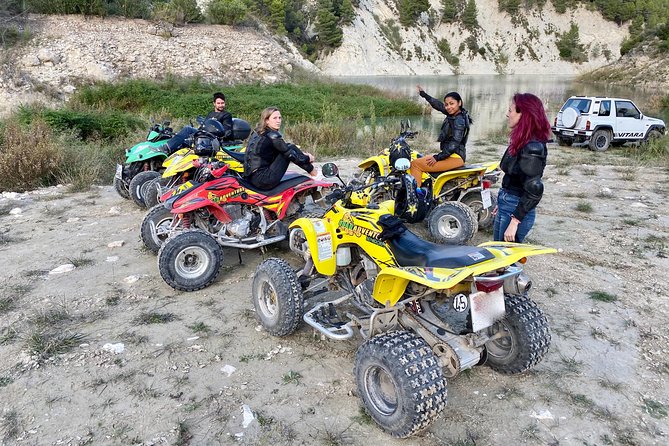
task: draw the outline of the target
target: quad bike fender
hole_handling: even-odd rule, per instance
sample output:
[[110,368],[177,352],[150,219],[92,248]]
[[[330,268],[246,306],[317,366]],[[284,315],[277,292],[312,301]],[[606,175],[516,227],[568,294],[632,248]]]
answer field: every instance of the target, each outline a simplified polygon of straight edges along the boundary
[[376,155],[368,158],[359,163],[358,167],[364,170],[371,168],[372,166],[376,166],[381,176],[386,176],[389,172],[389,157],[386,153],[386,155]]
[[139,143],[126,151],[126,158],[125,163],[128,164],[135,162],[143,162],[149,159],[160,157],[162,159],[167,157],[166,153],[162,150],[162,146],[166,143],[163,141],[153,142],[145,141],[140,143]]
[[163,162],[163,167],[167,167],[166,168],[162,175],[163,178],[168,178],[177,175],[178,173],[186,171],[194,167],[194,161],[199,159],[199,157],[193,153],[182,155],[174,157],[171,156]]
[[468,186],[466,182],[461,185],[464,189],[478,184],[479,178],[483,175],[487,168],[482,165],[476,165],[472,167],[464,169],[458,169],[441,173],[434,181],[433,186],[433,190],[434,196],[438,196],[444,186],[447,182],[457,178],[473,183]]
[[194,197],[190,199],[179,203],[173,206],[169,211],[173,214],[183,214],[195,211],[196,210],[205,208],[221,222],[226,223],[232,221],[232,218],[217,204],[210,200],[200,197]]
[[307,241],[309,251],[317,271],[321,274],[331,276],[335,274],[336,270],[336,241],[332,236],[335,232],[336,227],[325,219],[309,218],[299,218],[292,223],[288,228],[291,230],[298,228],[302,230]]
[[459,283],[472,273],[466,268],[460,269],[413,267],[389,267],[381,270],[378,275],[374,285],[373,295],[374,299],[383,304],[389,306],[395,305],[403,295],[408,284],[412,282],[427,286],[433,289],[441,290],[450,288]]
[[400,267],[392,267],[381,269],[374,284],[373,298],[384,305],[395,305],[402,297],[409,282],[415,282],[437,290],[449,289],[461,282],[468,277],[482,274],[509,266],[528,256],[555,253],[557,249],[536,245],[522,244],[507,242],[487,242],[477,246],[486,248],[494,255],[493,259],[466,267],[458,268]]

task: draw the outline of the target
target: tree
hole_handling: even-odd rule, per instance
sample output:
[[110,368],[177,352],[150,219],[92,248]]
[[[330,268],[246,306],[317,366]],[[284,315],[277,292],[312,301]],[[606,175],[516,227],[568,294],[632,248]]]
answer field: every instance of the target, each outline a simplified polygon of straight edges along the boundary
[[443,11],[442,16],[442,21],[448,23],[453,23],[457,21],[459,14],[460,16],[459,1],[457,0],[442,0]]
[[351,24],[355,16],[355,11],[352,4],[351,0],[343,0],[341,4],[339,16],[342,24]]
[[409,26],[413,25],[422,12],[428,11],[430,6],[429,0],[398,0],[397,5],[400,17],[400,23],[404,26]]
[[318,4],[316,30],[320,40],[324,46],[332,47],[335,48],[341,45],[341,41],[343,36],[342,30],[338,27],[338,20],[335,14],[331,0],[319,0]]
[[208,18],[212,23],[230,25],[235,25],[241,23],[245,19],[247,12],[246,6],[242,0],[214,0],[208,5],[207,12]]
[[579,27],[573,22],[571,24],[570,30],[558,35],[558,38],[556,42],[559,52],[561,58],[567,61],[581,63],[587,61],[587,56],[584,45],[580,43]]
[[466,28],[471,30],[472,29],[478,28],[479,25],[477,19],[477,10],[475,0],[468,0],[462,15],[462,21]]
[[286,19],[286,4],[285,0],[272,0],[270,6],[270,23],[272,27],[277,33],[281,35],[285,35],[286,33],[285,23]]

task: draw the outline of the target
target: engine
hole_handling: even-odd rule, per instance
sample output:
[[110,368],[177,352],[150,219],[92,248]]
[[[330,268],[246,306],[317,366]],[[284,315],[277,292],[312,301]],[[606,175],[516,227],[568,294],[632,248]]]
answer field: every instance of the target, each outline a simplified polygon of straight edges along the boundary
[[219,235],[224,236],[238,238],[240,239],[248,236],[256,230],[258,225],[259,217],[252,207],[234,205],[227,205],[222,207],[228,215],[232,218],[232,221],[224,225],[219,231]]

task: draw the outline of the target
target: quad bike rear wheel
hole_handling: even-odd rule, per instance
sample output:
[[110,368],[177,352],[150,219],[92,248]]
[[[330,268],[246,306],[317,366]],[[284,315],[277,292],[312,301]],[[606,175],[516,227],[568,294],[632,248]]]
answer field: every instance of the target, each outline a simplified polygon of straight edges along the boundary
[[382,334],[367,341],[357,350],[355,362],[355,375],[358,392],[368,413],[383,430],[396,437],[403,438],[413,435],[429,426],[446,406],[447,396],[447,385],[440,363],[425,340],[412,333],[405,331],[396,331]]
[[129,186],[129,190],[130,196],[137,205],[142,208],[146,208],[146,203],[144,199],[147,184],[153,180],[160,177],[160,173],[155,171],[141,171],[131,179]]
[[497,195],[491,192],[491,206],[487,208],[483,208],[483,202],[480,192],[475,192],[465,195],[460,202],[470,207],[477,216],[478,224],[478,230],[487,229],[491,228],[493,226],[494,218],[492,212],[497,205]]
[[452,245],[463,245],[467,243],[471,240],[478,229],[477,217],[470,207],[465,204],[458,202],[445,202],[432,209],[427,217],[427,221],[428,229],[433,240],[437,243]]
[[168,236],[168,231],[173,221],[174,216],[169,209],[165,208],[162,203],[151,208],[144,218],[142,222],[140,230],[141,238],[146,248],[154,254],[158,254],[160,248]]
[[160,203],[161,188],[166,182],[164,178],[158,177],[146,183],[144,190],[144,201],[147,208],[150,209]]
[[206,287],[213,283],[219,274],[223,259],[222,249],[215,239],[208,233],[199,229],[184,232],[167,239],[160,248],[158,255],[159,272],[166,283],[175,289],[183,291],[195,291]]
[[275,336],[285,336],[294,332],[300,324],[304,310],[304,298],[295,273],[286,261],[276,258],[269,258],[261,263],[257,268],[252,282],[252,298],[257,319],[264,328],[271,334]]
[[488,334],[496,337],[485,344],[487,352],[487,364],[495,371],[506,374],[514,374],[523,372],[540,362],[549,349],[551,337],[547,320],[543,313],[527,295],[505,295],[506,316],[488,329]]

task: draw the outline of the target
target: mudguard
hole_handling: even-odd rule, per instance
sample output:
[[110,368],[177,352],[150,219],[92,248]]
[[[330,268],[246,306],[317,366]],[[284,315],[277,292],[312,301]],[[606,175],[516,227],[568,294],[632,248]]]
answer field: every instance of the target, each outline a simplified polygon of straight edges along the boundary
[[374,284],[373,296],[375,300],[387,306],[395,305],[402,297],[409,282],[415,282],[439,290],[451,288],[470,276],[474,276],[509,266],[528,256],[555,253],[556,249],[542,246],[507,242],[487,242],[477,246],[486,248],[494,254],[495,258],[468,267],[451,269],[447,268],[412,267],[392,267],[381,269]]
[[290,225],[288,229],[300,228],[304,233],[316,270],[321,274],[329,276],[335,275],[336,267],[336,240],[333,239],[332,234],[334,234],[336,229],[332,223],[325,219],[309,218],[299,218]]
[[390,170],[389,161],[389,156],[386,149],[384,153],[370,157],[364,160],[357,166],[365,171],[373,166],[376,166],[381,176],[385,176],[389,174]]
[[126,151],[126,157],[125,164],[129,164],[134,162],[143,161],[158,157],[165,158],[167,157],[166,153],[162,150],[162,147],[165,143],[164,139],[160,141],[154,142],[145,141],[137,144]]
[[481,176],[494,170],[499,166],[499,162],[490,162],[486,163],[483,163],[465,166],[466,167],[441,173],[434,181],[433,186],[433,194],[436,198],[440,193],[445,183],[456,178],[466,178],[472,176]]

